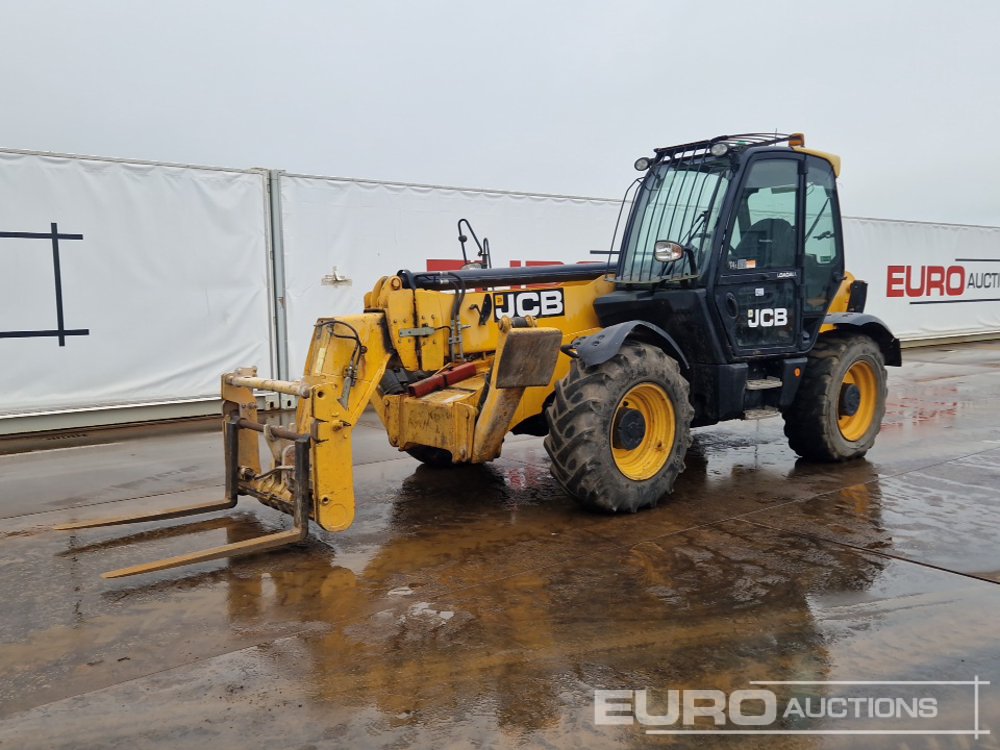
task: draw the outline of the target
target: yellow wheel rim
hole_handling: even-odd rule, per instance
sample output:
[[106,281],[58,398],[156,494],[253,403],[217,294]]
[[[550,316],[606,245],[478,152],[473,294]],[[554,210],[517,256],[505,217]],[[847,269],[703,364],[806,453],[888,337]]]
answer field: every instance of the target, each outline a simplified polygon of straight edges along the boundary
[[[878,397],[878,380],[871,364],[859,360],[850,367],[844,378],[837,400],[838,426],[844,439],[855,442],[863,438],[871,426],[875,416]],[[849,412],[852,407],[845,407],[843,394],[846,387],[856,387],[860,399],[853,414]]]
[[676,426],[675,412],[671,399],[664,389],[654,383],[640,383],[629,390],[619,403],[612,421],[612,434],[624,410],[633,410],[642,416],[645,426],[645,431],[637,445],[631,448],[615,447],[614,434],[610,435],[614,462],[621,473],[630,479],[642,481],[654,477],[664,466],[674,445]]

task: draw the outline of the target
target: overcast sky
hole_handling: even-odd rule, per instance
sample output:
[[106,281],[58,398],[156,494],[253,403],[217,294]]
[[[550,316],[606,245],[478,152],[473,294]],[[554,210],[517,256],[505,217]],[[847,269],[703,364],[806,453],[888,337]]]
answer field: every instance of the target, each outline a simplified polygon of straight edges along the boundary
[[618,196],[633,177],[632,161],[653,147],[725,133],[765,130],[805,131],[808,145],[843,156],[842,199],[847,215],[1000,225],[998,133],[1000,129],[1000,1],[681,2],[674,0],[452,2],[180,0],[73,1],[1,0],[4,42],[0,47],[0,146],[238,167],[263,166],[313,174],[593,196]]

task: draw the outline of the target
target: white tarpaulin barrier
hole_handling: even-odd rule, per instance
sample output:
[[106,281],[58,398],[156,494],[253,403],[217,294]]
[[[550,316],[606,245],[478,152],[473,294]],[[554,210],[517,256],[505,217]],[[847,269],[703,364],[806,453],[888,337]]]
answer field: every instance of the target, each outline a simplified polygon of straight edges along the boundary
[[[293,377],[302,372],[313,325],[318,317],[361,313],[364,295],[379,277],[401,270],[443,270],[443,261],[459,261],[461,254],[456,223],[461,217],[469,220],[480,239],[489,237],[494,268],[539,262],[606,261],[606,257],[591,255],[590,250],[608,250],[619,207],[618,201],[406,185],[288,175],[281,176],[281,194],[290,372]],[[469,236],[470,261],[477,249]]]
[[867,312],[882,318],[898,337],[904,340],[924,340],[945,337],[1000,332],[1000,228],[847,218],[844,223],[847,270],[869,283]]
[[[277,290],[270,277],[267,175],[261,171],[214,169],[0,150],[0,348],[5,366],[0,372],[0,417],[132,404],[161,404],[217,397],[220,372],[255,363],[270,376],[287,336],[291,378],[301,373],[313,324],[318,317],[361,312],[363,295],[379,277],[402,269],[443,270],[461,263],[456,224],[461,217],[470,220],[479,237],[490,237],[494,267],[550,262],[604,261],[592,252],[607,250],[619,211],[619,201],[385,183],[271,173],[280,187],[281,216],[273,242],[284,248],[276,268]],[[1000,333],[1000,228],[845,218],[847,269],[869,282],[868,311],[879,316],[905,341]],[[274,298],[282,302],[288,320],[270,315]],[[469,239],[470,261],[477,250]]]
[[0,151],[0,353],[0,414],[53,411],[100,406],[217,397],[220,373],[240,365],[259,364],[268,375],[271,363],[266,175],[260,172],[232,171],[7,151]]

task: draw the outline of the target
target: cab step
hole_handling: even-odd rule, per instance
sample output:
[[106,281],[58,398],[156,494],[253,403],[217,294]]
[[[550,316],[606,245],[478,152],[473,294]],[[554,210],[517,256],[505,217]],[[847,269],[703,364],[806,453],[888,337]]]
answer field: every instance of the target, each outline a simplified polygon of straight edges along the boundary
[[746,390],[754,391],[778,388],[782,387],[782,380],[774,377],[767,377],[760,379],[748,379],[746,382]]
[[781,413],[779,409],[772,407],[765,407],[759,408],[748,409],[744,412],[743,419],[746,420],[760,420],[778,416],[780,416]]

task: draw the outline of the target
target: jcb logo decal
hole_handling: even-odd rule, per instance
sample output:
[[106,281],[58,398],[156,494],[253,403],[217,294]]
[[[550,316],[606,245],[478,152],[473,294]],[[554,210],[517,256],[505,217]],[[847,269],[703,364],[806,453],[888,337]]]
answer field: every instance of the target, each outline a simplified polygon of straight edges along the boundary
[[564,314],[564,294],[562,289],[547,289],[543,290],[530,290],[515,292],[508,292],[494,293],[493,298],[495,317],[498,321],[505,315],[512,318],[529,316],[540,317],[560,316]]
[[748,326],[752,328],[761,327],[781,327],[787,325],[788,321],[788,313],[787,308],[761,308],[748,310]]

